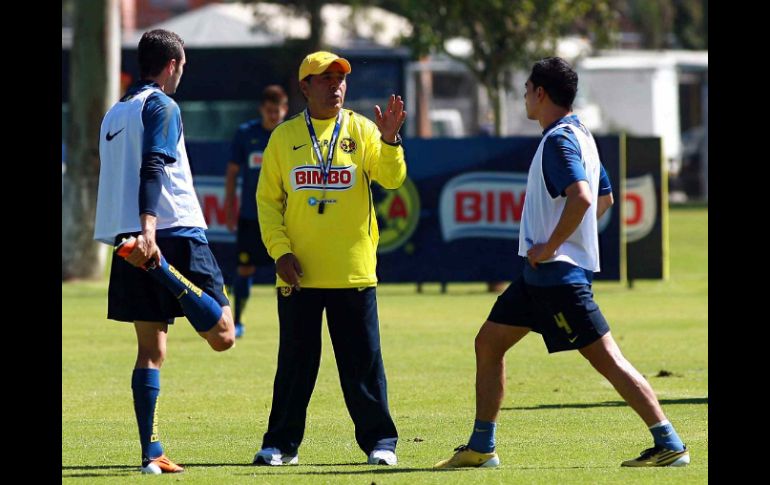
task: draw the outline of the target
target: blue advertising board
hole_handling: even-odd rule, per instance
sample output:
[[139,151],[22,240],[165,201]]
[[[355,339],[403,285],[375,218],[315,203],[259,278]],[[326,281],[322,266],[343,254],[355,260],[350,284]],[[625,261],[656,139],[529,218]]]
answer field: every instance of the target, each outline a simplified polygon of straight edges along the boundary
[[[378,275],[381,282],[450,282],[511,280],[522,270],[522,259],[517,255],[519,226],[524,199],[528,167],[539,143],[540,137],[516,137],[504,138],[478,137],[458,139],[414,139],[404,141],[408,170],[408,179],[399,190],[385,190],[373,183],[373,193],[380,235],[378,255]],[[222,142],[188,142],[188,150],[197,190],[209,228],[209,240],[226,277],[233,274],[235,267],[235,236],[225,228],[224,205],[224,176],[229,144]],[[620,211],[613,207],[600,221],[600,242],[601,272],[596,274],[596,279],[619,280],[621,275]],[[620,201],[621,145],[619,136],[596,137],[602,158],[615,192],[615,199]],[[259,268],[255,281],[267,283],[274,281],[273,268]]]

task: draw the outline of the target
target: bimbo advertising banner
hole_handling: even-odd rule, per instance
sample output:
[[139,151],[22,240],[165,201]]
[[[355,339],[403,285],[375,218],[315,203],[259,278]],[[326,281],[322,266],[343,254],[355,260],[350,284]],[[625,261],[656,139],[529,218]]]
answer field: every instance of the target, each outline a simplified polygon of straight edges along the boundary
[[[528,169],[541,137],[480,138],[414,140],[404,143],[408,168],[408,183],[393,192],[374,187],[377,217],[381,235],[378,259],[378,275],[382,281],[405,281],[432,282],[512,280],[521,272],[524,260],[518,254],[519,227],[524,204]],[[620,280],[620,212],[612,209],[600,222],[600,253],[602,270],[595,277],[602,279]],[[603,161],[616,194],[620,188],[620,147],[619,136],[597,138]]]
[[[523,259],[517,255],[519,228],[524,201],[528,169],[541,137],[479,138],[457,139],[413,139],[404,142],[409,177],[399,189],[386,191],[373,182],[372,192],[380,235],[378,251],[378,275],[381,282],[445,282],[511,280],[523,269]],[[197,192],[209,227],[207,234],[225,276],[229,278],[235,271],[235,235],[226,230],[224,205],[224,174],[228,153],[228,143],[187,143]],[[620,215],[616,205],[599,221],[601,269],[596,279],[621,279]],[[620,199],[620,138],[616,136],[596,137],[605,168],[611,180],[616,201]],[[274,269],[259,268],[254,281],[274,282]]]

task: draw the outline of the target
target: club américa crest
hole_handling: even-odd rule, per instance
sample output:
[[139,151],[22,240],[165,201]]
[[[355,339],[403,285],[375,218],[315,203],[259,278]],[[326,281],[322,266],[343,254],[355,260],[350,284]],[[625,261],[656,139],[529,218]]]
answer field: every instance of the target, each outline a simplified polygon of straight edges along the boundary
[[[372,184],[372,193],[380,236],[378,247],[378,253],[389,253],[399,248],[408,242],[418,225],[420,214],[420,199],[416,188],[412,181],[407,177],[399,188],[394,190],[384,190],[378,185]],[[408,254],[413,248],[410,242],[403,248]]]
[[356,142],[352,138],[346,137],[341,140],[339,145],[341,150],[346,153],[351,154],[355,153],[357,146]]

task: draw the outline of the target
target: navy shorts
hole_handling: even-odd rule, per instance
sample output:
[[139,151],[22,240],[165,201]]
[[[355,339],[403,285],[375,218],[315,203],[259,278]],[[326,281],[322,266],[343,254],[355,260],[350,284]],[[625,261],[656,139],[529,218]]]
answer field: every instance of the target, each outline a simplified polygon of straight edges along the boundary
[[[145,271],[130,264],[113,252],[108,293],[108,319],[130,322],[139,321],[163,322],[173,324],[174,318],[184,316],[181,306],[173,293],[154,279]],[[156,240],[162,254],[166,260],[192,282],[213,298],[222,306],[230,306],[229,301],[225,293],[222,273],[208,245],[194,239],[182,237],[167,237]],[[119,235],[116,239],[116,244],[120,241],[128,235]]]
[[523,276],[520,276],[499,296],[487,319],[496,323],[529,328],[542,336],[549,353],[582,348],[596,341],[609,331],[609,327],[598,306],[593,299],[591,285],[564,285],[544,287],[529,285],[524,282]]
[[261,231],[257,220],[239,219],[237,233],[237,249],[238,265],[243,266],[265,266],[273,264],[273,260],[269,255],[263,243],[261,236]]

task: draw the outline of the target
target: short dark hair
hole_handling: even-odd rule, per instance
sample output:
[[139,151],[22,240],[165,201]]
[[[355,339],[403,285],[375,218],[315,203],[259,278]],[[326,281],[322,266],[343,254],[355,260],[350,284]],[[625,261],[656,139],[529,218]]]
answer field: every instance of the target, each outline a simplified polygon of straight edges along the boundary
[[279,85],[269,85],[266,87],[264,89],[261,96],[261,103],[269,102],[280,105],[288,103],[288,97],[284,89]]
[[157,76],[163,69],[167,65],[170,60],[174,59],[180,62],[184,54],[183,46],[184,42],[178,34],[162,29],[157,29],[143,33],[138,46],[138,61],[140,72],[140,76],[144,78]]
[[533,66],[529,79],[532,83],[533,89],[537,87],[543,87],[546,92],[554,103],[559,106],[571,110],[575,98],[577,93],[578,75],[566,61],[559,57],[549,57],[537,61]]

